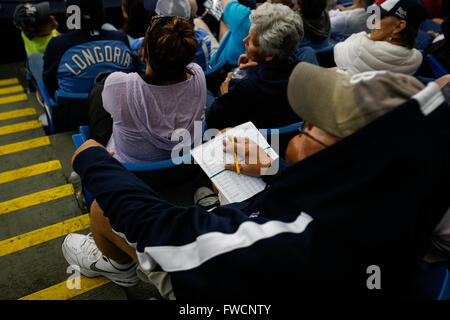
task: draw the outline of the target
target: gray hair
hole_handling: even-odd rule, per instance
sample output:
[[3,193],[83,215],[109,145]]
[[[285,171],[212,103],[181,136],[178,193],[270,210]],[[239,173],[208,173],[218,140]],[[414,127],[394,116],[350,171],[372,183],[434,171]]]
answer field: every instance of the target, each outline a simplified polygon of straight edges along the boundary
[[251,29],[258,34],[260,47],[263,54],[268,55],[274,55],[281,60],[287,59],[295,52],[304,36],[303,21],[299,14],[294,11],[287,6],[280,4],[265,3],[254,10],[250,16],[251,25]]

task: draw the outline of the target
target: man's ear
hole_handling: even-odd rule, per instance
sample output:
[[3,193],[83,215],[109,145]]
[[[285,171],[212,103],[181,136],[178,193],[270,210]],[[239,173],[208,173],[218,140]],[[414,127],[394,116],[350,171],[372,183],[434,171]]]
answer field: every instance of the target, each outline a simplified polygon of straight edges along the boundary
[[400,20],[397,24],[394,30],[394,33],[398,33],[397,34],[402,32],[406,27],[407,26],[407,22],[404,20]]
[[53,28],[56,29],[59,27],[59,24],[55,17],[52,15],[50,17]]

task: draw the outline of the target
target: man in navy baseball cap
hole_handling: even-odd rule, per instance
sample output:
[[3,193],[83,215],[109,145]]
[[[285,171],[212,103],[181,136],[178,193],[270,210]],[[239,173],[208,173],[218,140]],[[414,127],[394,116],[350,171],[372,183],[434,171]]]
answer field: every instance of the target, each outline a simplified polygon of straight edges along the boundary
[[422,21],[427,20],[428,12],[427,8],[422,0],[387,0],[380,5],[381,13],[381,18],[388,16],[393,16],[401,20],[405,20],[407,23],[412,25],[418,28]]

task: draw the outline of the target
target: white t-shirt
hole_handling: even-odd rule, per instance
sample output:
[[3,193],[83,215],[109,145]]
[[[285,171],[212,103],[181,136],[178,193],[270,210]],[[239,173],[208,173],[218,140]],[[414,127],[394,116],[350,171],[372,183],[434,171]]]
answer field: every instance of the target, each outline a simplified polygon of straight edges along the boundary
[[204,122],[206,103],[206,81],[203,71],[199,65],[193,63],[187,66],[194,73],[189,79],[175,84],[164,86],[151,85],[144,81],[138,73],[127,73],[117,72],[113,73],[106,79],[102,95],[104,109],[111,114],[113,121],[113,130],[112,135],[107,145],[107,149],[115,151],[114,157],[120,161],[128,163],[137,162],[152,162],[170,159],[172,148],[180,142],[171,140],[173,132],[178,129],[186,129],[190,134],[193,143],[194,139],[194,121]]

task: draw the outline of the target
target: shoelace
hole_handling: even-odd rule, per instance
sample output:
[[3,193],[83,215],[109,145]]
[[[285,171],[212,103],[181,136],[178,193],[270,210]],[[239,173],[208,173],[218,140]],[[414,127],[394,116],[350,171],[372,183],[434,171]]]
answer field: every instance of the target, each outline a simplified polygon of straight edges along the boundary
[[92,235],[92,233],[89,233],[83,241],[80,246],[82,250],[82,252],[86,254],[89,262],[94,262],[98,260],[101,256],[102,255],[100,251],[96,245],[94,239]]

